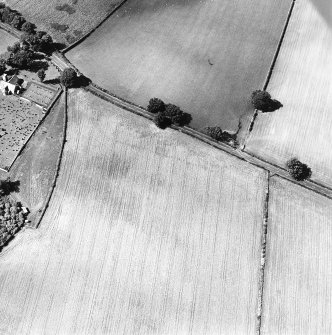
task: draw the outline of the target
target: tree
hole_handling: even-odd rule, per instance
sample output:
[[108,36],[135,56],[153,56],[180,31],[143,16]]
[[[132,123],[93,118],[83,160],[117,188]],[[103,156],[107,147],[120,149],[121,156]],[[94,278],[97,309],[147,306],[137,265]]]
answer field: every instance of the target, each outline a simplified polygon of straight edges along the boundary
[[165,105],[163,101],[161,99],[157,98],[153,98],[149,100],[149,103],[147,108],[148,112],[156,114],[160,112],[164,112],[165,110]]
[[189,113],[185,113],[177,106],[173,104],[167,104],[165,108],[165,112],[164,113],[166,117],[170,118],[172,124],[176,124],[177,125],[182,126],[186,125],[190,123],[192,119],[191,115]]
[[0,75],[2,75],[6,70],[6,61],[4,59],[0,59]]
[[15,54],[16,53],[21,50],[20,42],[16,42],[12,45],[14,46],[9,46],[8,45],[7,50],[10,52]]
[[257,90],[252,93],[251,98],[251,102],[255,109],[261,110],[263,112],[271,112],[276,110],[282,107],[283,106],[279,101],[272,99],[270,94],[267,91]]
[[296,158],[292,158],[286,163],[287,169],[290,174],[294,179],[298,181],[302,181],[307,179],[311,177],[312,172],[310,168],[305,164],[301,162]]
[[73,87],[74,87],[77,81],[77,74],[75,70],[71,68],[65,68],[60,77],[60,81],[62,85],[68,88]]
[[32,65],[34,56],[32,52],[30,51],[21,50],[16,53],[11,53],[11,54],[8,60],[8,65],[22,69],[26,69],[30,67]]
[[216,126],[212,127],[206,127],[205,129],[205,133],[215,140],[223,142],[230,143],[234,145],[236,145],[236,134],[231,134],[226,131],[223,131],[220,127]]
[[37,74],[39,79],[40,79],[41,82],[43,82],[46,76],[45,70],[43,69],[39,69],[41,70],[38,70]]
[[33,23],[26,21],[28,22],[25,22],[22,26],[22,31],[23,31],[29,34],[34,34],[36,29],[35,23],[34,25]]
[[22,26],[25,22],[25,19],[20,15],[18,15],[16,14],[13,19],[11,23],[12,26],[16,29],[21,30]]
[[164,129],[171,125],[171,121],[168,117],[167,118],[163,112],[159,112],[154,118],[154,122],[158,128]]

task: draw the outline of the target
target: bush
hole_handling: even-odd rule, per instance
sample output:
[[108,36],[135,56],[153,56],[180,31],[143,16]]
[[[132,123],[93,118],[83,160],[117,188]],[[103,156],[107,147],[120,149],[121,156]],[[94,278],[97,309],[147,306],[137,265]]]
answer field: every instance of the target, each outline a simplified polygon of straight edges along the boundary
[[301,162],[296,158],[292,158],[286,163],[287,169],[290,174],[294,179],[298,181],[302,181],[307,179],[311,177],[312,172],[310,168],[305,164]]
[[60,77],[60,81],[63,86],[68,87],[66,88],[74,87],[77,82],[77,74],[75,70],[71,68],[65,68]]
[[164,112],[165,110],[165,105],[163,101],[161,99],[157,98],[153,98],[149,100],[149,103],[147,108],[148,112],[156,114],[160,112]]
[[263,112],[271,112],[276,110],[282,107],[283,106],[279,101],[272,99],[270,94],[268,92],[260,90],[257,90],[252,93],[251,98],[251,102],[255,109],[261,110]]
[[11,181],[10,178],[6,178],[8,179],[0,180],[0,196],[2,196],[10,194],[12,192],[18,192],[20,183],[19,181]]
[[45,70],[43,69],[39,69],[41,70],[38,70],[37,74],[39,79],[40,79],[41,82],[43,82],[46,76]]

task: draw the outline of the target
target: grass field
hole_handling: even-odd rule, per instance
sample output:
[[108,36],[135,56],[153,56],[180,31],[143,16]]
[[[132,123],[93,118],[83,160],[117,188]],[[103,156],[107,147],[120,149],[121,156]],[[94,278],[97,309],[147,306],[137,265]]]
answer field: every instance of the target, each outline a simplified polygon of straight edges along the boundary
[[331,294],[332,290],[332,264],[330,260],[332,249],[332,228],[331,224],[332,212],[332,200],[278,178],[272,178],[270,185],[270,198],[267,243],[263,314],[263,323],[262,334],[273,334],[288,335],[299,334],[303,335],[320,334],[332,334],[332,324],[331,320],[332,308]]
[[24,101],[16,96],[5,96],[0,93],[0,167],[6,169],[10,167],[15,159],[21,148],[32,134],[44,116],[42,109],[33,104]]
[[7,47],[10,45],[12,45],[19,40],[16,39],[18,38],[13,37],[12,35],[5,31],[1,29],[0,30],[0,55],[7,51]]
[[88,32],[104,19],[121,1],[119,0],[68,0],[68,3],[58,0],[7,0],[6,3],[12,8],[17,10],[23,14],[26,19],[36,24],[40,30],[48,31],[59,42],[67,44],[72,42]]
[[0,333],[7,334],[134,334],[255,334],[256,307],[260,258],[260,243],[266,182],[265,172],[173,130],[161,131],[149,121],[129,113],[82,91],[70,92],[68,134],[59,179],[48,210],[39,229],[34,231],[30,230],[18,235],[0,257],[0,298],[1,304]]
[[[268,90],[279,100],[284,104],[283,108],[273,113],[260,114],[256,120],[253,130],[247,141],[246,150],[274,163],[283,166],[289,158],[295,156],[312,167],[313,172],[312,179],[332,187],[332,152],[331,148],[332,138],[332,88],[331,84],[332,62],[332,29],[329,21],[319,12],[323,9],[318,2],[317,7],[308,0],[296,1],[294,10],[280,54],[278,58]],[[325,15],[329,13],[326,9]]]
[[16,200],[21,202],[28,207],[31,213],[28,219],[33,223],[37,222],[41,214],[41,210],[44,206],[53,181],[57,166],[57,162],[62,145],[64,120],[64,95],[57,102],[38,129],[12,167],[9,174],[12,181],[20,180],[19,192],[13,194]]
[[155,96],[178,105],[184,110],[193,114],[192,126],[196,128],[218,125],[231,131],[237,131],[240,118],[252,114],[252,109],[248,102],[248,98],[253,90],[263,86],[285,22],[291,1],[287,0],[250,0],[200,1],[174,0],[170,1],[150,0],[129,0],[119,10],[85,41],[66,54],[73,64],[96,83],[121,97],[146,107],[149,99]]

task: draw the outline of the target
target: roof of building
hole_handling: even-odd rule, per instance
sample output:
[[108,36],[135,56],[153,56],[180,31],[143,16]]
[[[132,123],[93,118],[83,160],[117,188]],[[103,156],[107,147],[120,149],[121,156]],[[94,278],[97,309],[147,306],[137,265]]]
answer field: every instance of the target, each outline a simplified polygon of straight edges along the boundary
[[15,85],[21,85],[23,81],[24,80],[18,77],[16,76],[18,75],[14,75],[9,81],[10,84]]

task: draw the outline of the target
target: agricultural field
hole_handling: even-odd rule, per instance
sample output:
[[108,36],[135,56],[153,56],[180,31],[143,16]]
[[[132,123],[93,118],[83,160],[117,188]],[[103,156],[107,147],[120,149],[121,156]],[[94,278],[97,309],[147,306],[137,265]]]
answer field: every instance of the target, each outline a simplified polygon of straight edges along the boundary
[[5,177],[9,176],[12,181],[20,181],[19,192],[11,194],[14,198],[27,206],[30,212],[29,218],[30,222],[29,225],[35,225],[38,221],[46,202],[56,173],[58,158],[60,154],[62,146],[65,117],[64,104],[64,95],[62,95],[40,125],[24,149],[11,168],[10,173]]
[[50,33],[58,42],[66,44],[72,43],[87,33],[100,23],[122,1],[120,0],[69,0],[65,2],[57,0],[6,0],[8,6],[21,12],[26,19],[36,24],[39,30],[44,30]]
[[86,92],[70,91],[67,138],[59,178],[48,210],[39,229],[26,231],[18,236],[0,256],[0,298],[2,302],[0,318],[0,333],[7,334],[102,334],[255,334],[256,311],[263,212],[267,179],[265,172],[172,129],[161,131],[151,122],[108,103]]
[[150,0],[129,0],[100,27],[84,41],[66,54],[70,61],[95,83],[119,96],[142,106],[147,106],[149,99],[153,97],[159,97],[169,103],[174,103],[193,115],[192,127],[199,128],[218,125],[225,129],[233,132],[238,130],[240,119],[245,123],[253,111],[248,100],[252,91],[263,86],[281,35],[292,0],[255,0],[193,1],[174,0],[170,1]]
[[27,99],[45,108],[47,108],[55,97],[59,91],[51,87],[40,83],[34,82],[29,82],[26,88],[26,89],[22,95],[22,97]]
[[[254,127],[246,143],[246,151],[280,166],[285,166],[286,161],[294,156],[309,165],[313,171],[312,179],[322,184],[332,187],[332,152],[331,148],[332,138],[332,96],[331,91],[332,55],[332,26],[327,16],[329,11],[320,5],[321,1],[313,2],[306,0],[296,1],[293,14],[268,89],[271,94],[283,103],[284,107],[273,113],[259,114],[255,122]],[[332,13],[331,3],[330,6],[330,13]]]
[[309,335],[314,334],[332,334],[332,329],[331,317],[332,313],[331,289],[332,265],[330,258],[332,251],[332,228],[331,224],[332,212],[332,200],[279,178],[272,178],[270,185],[269,218],[268,224],[266,264],[265,273],[262,330],[261,334],[278,334],[282,335],[293,334]]
[[0,164],[0,168],[8,170],[14,161],[21,148],[38,126],[44,115],[43,110],[32,103],[24,101],[16,96],[5,96],[0,93]]
[[17,38],[16,38],[7,32],[1,29],[0,30],[0,55],[6,52],[7,52],[7,48],[9,45],[13,45],[14,43],[18,41]]

